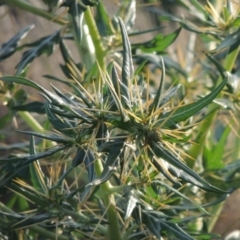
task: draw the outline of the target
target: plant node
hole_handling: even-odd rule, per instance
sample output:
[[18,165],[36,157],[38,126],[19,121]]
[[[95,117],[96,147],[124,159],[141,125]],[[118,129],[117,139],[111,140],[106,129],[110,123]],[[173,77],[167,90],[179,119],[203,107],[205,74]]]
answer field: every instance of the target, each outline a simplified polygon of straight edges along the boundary
[[162,134],[161,134],[160,130],[154,129],[153,130],[149,130],[146,135],[146,140],[148,143],[153,142],[155,142],[156,143],[161,141]]

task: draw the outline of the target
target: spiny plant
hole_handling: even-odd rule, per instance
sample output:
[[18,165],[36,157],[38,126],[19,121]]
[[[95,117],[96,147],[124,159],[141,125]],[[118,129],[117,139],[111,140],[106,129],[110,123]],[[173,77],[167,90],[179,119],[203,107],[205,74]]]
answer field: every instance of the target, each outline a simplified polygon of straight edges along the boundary
[[[188,119],[197,113],[215,99],[227,83],[229,76],[217,61],[209,56],[210,60],[217,66],[223,80],[212,92],[193,103],[185,104],[174,99],[180,86],[173,87],[164,93],[165,69],[163,60],[161,61],[162,73],[159,86],[155,92],[152,91],[148,79],[140,73],[142,65],[135,72],[131,51],[131,47],[123,21],[119,17],[119,23],[122,39],[123,51],[122,65],[120,78],[118,64],[113,62],[109,64],[107,71],[99,67],[97,77],[87,88],[77,81],[71,85],[74,93],[64,92],[53,86],[54,93],[47,90],[35,82],[20,76],[7,76],[0,79],[7,83],[16,83],[37,89],[45,99],[44,110],[54,129],[48,132],[44,130],[40,132],[23,131],[31,136],[29,148],[29,153],[0,159],[1,169],[1,177],[0,186],[10,190],[26,200],[27,207],[26,211],[21,213],[10,210],[1,203],[2,215],[0,227],[2,234],[6,236],[14,236],[19,230],[25,234],[30,233],[31,237],[41,236],[54,239],[151,239],[165,237],[169,239],[194,239],[194,235],[199,237],[211,238],[213,235],[189,230],[187,226],[191,221],[199,217],[194,211],[200,211],[202,216],[208,215],[204,208],[184,194],[184,184],[188,183],[203,190],[220,194],[225,192],[208,183],[184,163],[184,159],[187,155],[185,150],[190,143],[192,125],[188,125]],[[29,171],[30,179],[22,178],[18,175],[21,170]],[[193,210],[193,213],[186,218],[184,212]],[[44,140],[36,144],[35,138]]]

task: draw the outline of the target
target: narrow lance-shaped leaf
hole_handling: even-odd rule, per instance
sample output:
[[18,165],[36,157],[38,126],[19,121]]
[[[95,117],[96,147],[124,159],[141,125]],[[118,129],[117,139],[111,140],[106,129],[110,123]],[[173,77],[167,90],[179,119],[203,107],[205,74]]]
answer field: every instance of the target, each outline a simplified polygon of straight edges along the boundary
[[57,146],[59,147],[55,147],[44,152],[38,153],[31,155],[27,155],[16,157],[4,158],[0,158],[0,165],[2,165],[9,162],[14,163],[15,163],[19,162],[21,166],[24,166],[38,159],[39,159],[50,156],[56,153],[57,152],[62,150],[66,148],[66,146]]
[[29,131],[16,131],[24,134],[35,136],[38,137],[45,139],[46,139],[60,143],[66,144],[70,144],[74,142],[74,139],[67,137],[68,136],[63,136],[51,133],[40,133]]
[[5,82],[19,83],[20,84],[32,87],[43,92],[47,96],[49,101],[58,106],[66,106],[66,103],[59,97],[50,92],[38,84],[33,81],[30,80],[26,78],[18,76],[6,76],[4,77],[0,77],[0,81],[1,80]]
[[42,90],[40,85],[36,84],[36,83],[26,78],[18,76],[7,76],[1,77],[0,75],[0,80],[1,80],[8,83],[17,83],[28,86],[32,87],[38,90]]
[[168,126],[173,124],[171,123],[177,123],[185,120],[192,116],[198,112],[214,100],[218,95],[226,84],[229,79],[229,75],[226,73],[224,80],[219,84],[219,86],[214,89],[211,93],[197,101],[197,102],[185,105],[179,107],[175,110],[168,112],[161,117],[158,122],[159,125],[164,123],[164,126]]
[[162,57],[161,57],[162,73],[160,81],[160,84],[158,89],[154,100],[152,105],[151,106],[151,111],[153,112],[160,107],[161,99],[162,92],[164,87],[165,75],[165,68],[164,63]]
[[71,85],[74,90],[76,95],[80,98],[81,98],[81,100],[85,103],[88,108],[94,108],[94,105],[92,101],[87,98],[86,94],[73,84]]
[[170,101],[170,99],[174,96],[177,91],[181,86],[179,83],[177,86],[172,88],[168,91],[167,92],[163,98],[161,100],[160,105],[159,107],[163,106],[165,104],[169,101]]
[[3,43],[1,48],[0,51],[0,62],[9,57],[16,51],[18,47],[21,40],[28,34],[30,30],[34,28],[34,25],[32,25],[25,27],[25,28],[18,32],[15,36],[5,43]]
[[[53,214],[47,213],[46,213],[35,215],[30,216],[30,214],[21,214],[16,215],[14,212],[14,216],[15,220],[17,217],[18,221],[12,226],[10,226],[14,229],[18,229],[27,228],[29,226],[36,224],[41,223],[45,221],[49,221],[53,220],[55,216]],[[4,212],[4,215],[10,215],[13,213],[8,213]]]
[[125,13],[120,17],[122,17],[126,27],[126,29],[132,29],[130,28],[134,25],[136,17],[136,10],[137,2],[136,0],[133,0],[129,1],[122,1],[125,2],[121,5],[123,5],[122,12],[120,7],[119,11],[120,9],[120,12]]
[[212,170],[221,169],[226,165],[223,162],[224,151],[228,136],[231,132],[232,128],[231,125],[227,125],[218,141],[218,142],[214,147],[209,150],[208,150],[206,146],[203,153],[203,163],[204,169],[208,170]]
[[[125,110],[121,102],[121,99],[119,98],[117,93],[116,92],[111,80],[106,77],[105,80],[106,84],[107,83],[109,91],[110,91],[111,96],[113,99],[120,113],[121,117],[125,123],[126,122],[129,121],[129,118],[125,112]],[[102,77],[104,77],[103,74]]]
[[97,132],[96,137],[97,146],[100,148],[103,144],[107,142],[108,139],[109,141],[109,134],[107,125],[105,123],[101,123],[99,127]]
[[86,168],[88,172],[89,183],[90,182],[93,180],[94,174],[94,157],[93,153],[90,149],[86,149],[79,147],[81,148],[78,148],[76,155],[72,161],[72,165],[73,167],[77,167],[79,164],[84,163]]
[[149,214],[148,214],[144,211],[142,212],[143,218],[143,222],[150,231],[160,240],[161,238],[161,232],[162,228],[160,223],[157,219],[153,217]]
[[[36,190],[41,192],[43,193],[47,193],[47,187],[44,180],[44,175],[41,169],[41,167],[38,160],[37,160],[32,163],[29,164],[30,173],[31,179],[33,185]],[[31,136],[29,150],[30,148],[30,155],[32,155],[36,154],[35,143],[34,136]]]
[[50,122],[56,130],[65,134],[69,136],[75,136],[76,134],[76,133],[71,122],[66,118],[61,118],[53,112],[48,103],[46,103],[45,108],[46,106],[46,111],[48,118]]
[[202,3],[197,0],[189,0],[193,6],[195,6],[196,9],[201,12],[206,16],[204,17],[208,17],[208,13],[209,14],[207,10],[206,9]]
[[123,105],[129,108],[130,104],[130,96],[128,87],[122,82],[120,80],[118,76],[118,74],[115,66],[113,63],[112,72],[112,82],[114,86],[116,92],[121,99],[121,101],[125,104]]
[[226,37],[220,44],[217,48],[212,51],[215,52],[219,52],[227,48],[229,48],[228,54],[231,54],[229,53],[233,51],[239,46],[240,36],[240,29],[238,29],[238,30],[226,36]]
[[[158,143],[152,142],[151,144],[151,148],[154,153],[155,153],[157,157],[159,157],[163,159],[172,165],[177,169],[179,169],[178,172],[179,174],[181,169],[184,172],[180,174],[176,177],[183,176],[184,173],[188,174],[190,178],[189,179],[188,181],[193,179],[196,181],[191,181],[193,184],[207,191],[210,191],[218,193],[225,193],[225,192],[212,185],[208,183],[204,180],[197,174],[185,164],[180,160],[173,154],[162,146],[162,145],[159,141]],[[183,180],[187,180],[187,175],[186,178]]]
[[45,108],[45,104],[42,102],[36,101],[31,102],[23,105],[21,105],[10,107],[14,110],[19,111],[23,111],[32,112],[40,114],[44,114],[46,113]]
[[128,201],[125,214],[125,220],[129,218],[131,215],[133,211],[136,206],[136,205],[139,201],[138,197],[133,190],[131,190],[128,195]]
[[173,43],[178,36],[181,30],[181,28],[178,29],[172,33],[165,36],[162,36],[162,34],[159,34],[156,36],[151,40],[144,43],[137,44],[133,44],[132,47],[134,49],[141,49],[142,52],[147,53],[158,52],[162,52],[169,46]]
[[[0,77],[0,80],[7,82],[19,83],[20,84],[32,87],[43,92],[44,93],[43,95],[51,104],[55,105],[63,110],[67,111],[71,113],[75,116],[85,120],[85,121],[89,122],[89,121],[86,117],[82,115],[78,112],[76,111],[67,103],[61,98],[42,87],[38,84],[26,78],[17,76],[8,76],[4,77]],[[48,105],[48,109],[45,110],[50,110],[50,107]],[[58,110],[54,109],[55,110],[57,111]],[[48,114],[49,111],[47,111]]]
[[107,181],[113,174],[116,170],[117,164],[121,155],[125,140],[125,137],[124,139],[116,140],[117,141],[108,142],[102,146],[103,147],[99,150],[103,152],[108,152],[108,154],[106,162],[104,165],[104,168],[102,173],[100,177],[94,180],[90,183],[85,186],[87,187],[93,185],[98,185],[102,183]]
[[49,56],[53,52],[55,44],[56,44],[59,42],[60,38],[60,31],[58,31],[54,34],[43,38],[30,45],[34,45],[34,47],[27,51],[23,53],[21,61],[20,61],[16,67],[17,70],[16,75],[17,75],[21,74],[32,61],[37,57],[43,54],[43,53],[47,53]]
[[171,233],[172,234],[173,234],[179,239],[190,240],[194,240],[194,238],[192,237],[186,232],[176,224],[169,221],[169,222],[164,221],[160,221],[162,228],[167,231]]
[[44,75],[42,75],[42,77],[56,81],[66,84],[68,86],[70,86],[72,82],[75,82],[73,80],[69,80],[69,78],[67,81],[62,79],[55,76],[50,75],[46,74]]
[[201,206],[189,198],[184,194],[183,194],[179,191],[176,189],[172,187],[168,184],[167,184],[162,181],[158,180],[154,180],[154,183],[156,183],[160,185],[165,187],[166,189],[170,189],[170,190],[178,195],[182,198],[185,199],[190,202],[194,204],[192,205],[196,205],[200,210],[208,215],[210,214]]
[[[16,181],[12,181],[11,186],[11,190],[12,190],[16,193],[20,195],[24,196],[25,199],[28,199],[36,204],[36,205],[41,206],[45,205],[47,200],[49,200],[48,195],[49,194],[39,194],[38,191],[35,190],[35,188],[30,188],[30,190],[27,186],[25,187],[23,183],[22,185],[22,180],[18,181],[18,179],[14,180]],[[11,180],[13,179],[9,179],[9,181]],[[28,178],[27,181],[29,180]]]
[[[79,69],[77,65],[73,59],[71,55],[70,51],[67,47],[67,46],[63,40],[61,38],[59,45],[61,52],[63,58],[65,63],[67,74],[67,75],[71,75],[68,77],[73,77],[77,79],[79,79],[81,74]],[[64,70],[64,67],[63,68]]]
[[128,87],[130,87],[130,81],[131,81],[134,74],[134,70],[132,58],[131,47],[130,42],[128,38],[127,32],[123,22],[121,18],[118,18],[122,36],[123,48],[123,56],[122,75],[122,80],[124,84]]
[[4,186],[7,182],[14,178],[21,170],[25,168],[25,166],[39,159],[50,156],[66,148],[66,146],[60,146],[52,149],[48,150],[44,152],[38,153],[31,155],[17,157],[7,158],[1,158],[0,161],[0,165],[7,164],[8,162],[13,163],[19,163],[17,169],[11,174],[2,181],[1,180],[0,187]]
[[96,21],[99,31],[99,32],[101,35],[102,36],[107,36],[114,35],[114,28],[113,28],[111,19],[106,10],[103,3],[101,2],[99,2],[96,6]]

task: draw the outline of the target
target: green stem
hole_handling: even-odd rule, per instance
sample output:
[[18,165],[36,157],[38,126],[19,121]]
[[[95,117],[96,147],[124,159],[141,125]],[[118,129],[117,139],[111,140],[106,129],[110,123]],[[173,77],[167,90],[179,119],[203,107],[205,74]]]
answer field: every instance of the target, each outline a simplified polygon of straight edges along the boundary
[[43,131],[43,128],[36,120],[29,112],[21,111],[18,112],[18,113],[21,117],[27,124],[31,129],[37,132],[39,132]]
[[31,13],[35,15],[39,16],[56,23],[63,25],[67,24],[68,22],[67,20],[60,18],[56,15],[48,12],[42,9],[40,9],[22,0],[9,0],[5,1],[5,3],[10,6],[16,7],[20,9]]
[[[189,151],[188,152],[188,153],[192,158],[187,158],[186,162],[189,167],[193,168],[194,165],[194,161],[201,153],[203,149],[206,139],[207,134],[209,131],[217,115],[218,111],[221,107],[214,104],[210,104],[208,110],[208,116],[207,116],[199,127],[197,138],[197,145],[193,145]],[[233,51],[227,55],[224,61],[223,66],[225,70],[231,72],[232,69],[235,63],[235,62],[240,50],[240,46]],[[217,86],[221,81],[221,78],[219,78],[216,83]]]
[[[111,189],[111,185],[109,181],[106,182],[101,184],[100,187],[102,194],[104,197],[105,207],[106,205],[107,211],[107,215],[109,224],[108,227],[108,239],[121,240],[121,235],[119,227],[119,223],[116,209],[115,208],[115,202],[114,197],[111,193],[110,195]],[[96,173],[99,177],[103,171],[103,167],[100,159],[97,159],[95,163],[95,167]]]
[[98,30],[90,8],[88,7],[84,14],[85,21],[89,29],[89,32],[95,48],[96,59],[101,69],[104,70],[105,68],[105,55],[106,55],[102,42],[100,35]]
[[[48,231],[48,230],[36,225],[32,225],[27,227],[34,232],[38,233],[40,236],[55,240],[55,239],[62,240],[68,240],[69,238],[65,236],[59,235],[53,232]],[[10,209],[2,203],[0,201],[0,209],[5,212],[10,213],[16,214],[15,213],[15,212]]]
[[221,202],[220,204],[213,206],[212,205],[211,214],[212,216],[210,220],[207,225],[208,227],[208,232],[212,232],[213,229],[215,225],[218,220],[222,210],[225,203],[225,201]]
[[[32,115],[28,112],[23,111],[19,111],[18,113],[20,116],[26,123],[31,129],[37,132],[42,132],[44,129],[43,128]],[[52,147],[55,146],[55,143],[51,141],[47,141],[47,145],[48,147]]]

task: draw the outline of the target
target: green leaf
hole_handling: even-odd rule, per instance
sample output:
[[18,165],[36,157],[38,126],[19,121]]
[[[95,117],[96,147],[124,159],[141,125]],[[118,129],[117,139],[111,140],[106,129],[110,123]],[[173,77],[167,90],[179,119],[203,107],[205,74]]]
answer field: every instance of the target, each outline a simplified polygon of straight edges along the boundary
[[196,7],[197,10],[204,14],[205,17],[208,17],[208,12],[206,11],[206,7],[205,9],[203,4],[202,4],[197,0],[189,0],[194,7]]
[[229,79],[229,74],[227,73],[226,72],[225,77],[218,87],[215,88],[211,93],[197,101],[197,102],[181,106],[176,109],[166,113],[159,119],[158,124],[159,125],[163,124],[164,122],[164,126],[169,126],[173,124],[171,123],[177,123],[186,120],[198,112],[210,103],[216,98],[228,81]]
[[118,74],[115,66],[113,63],[112,70],[112,82],[114,86],[115,90],[115,91],[118,95],[124,105],[124,106],[128,107],[128,110],[130,107],[130,97],[129,90],[126,85],[122,82],[120,80],[118,76]]
[[[60,97],[52,93],[31,80],[21,77],[17,76],[11,77],[13,76],[7,76],[5,77],[0,77],[0,80],[2,80],[6,82],[13,82],[21,84],[32,87],[43,92],[44,93],[43,95],[47,100],[49,102],[53,105],[57,106],[57,108],[52,106],[48,103],[44,106],[46,106],[46,111],[49,116],[49,120],[57,121],[57,118],[59,122],[60,121],[56,115],[54,117],[54,111],[61,116],[65,116],[69,117],[70,113],[72,118],[79,118],[87,122],[91,122],[91,121],[81,109],[77,110],[73,110],[75,109]],[[70,124],[66,123],[68,119],[65,119],[65,123],[68,124],[67,129],[68,127],[72,128],[73,126],[70,122]],[[57,94],[60,94],[59,90]]]
[[240,35],[240,29],[238,29],[238,30],[226,36],[226,37],[220,44],[217,48],[212,51],[215,52],[219,52],[226,49],[227,48],[229,48],[228,54],[229,54],[237,48],[239,47]]
[[138,36],[143,34],[150,33],[155,31],[159,31],[165,28],[163,27],[155,27],[155,28],[143,30],[141,31],[140,32],[138,28],[138,30],[134,30],[129,33],[128,34],[129,37],[134,36]]
[[31,49],[26,51],[23,53],[21,61],[17,64],[16,69],[17,69],[16,74],[16,75],[20,75],[29,65],[35,58],[45,53],[49,56],[50,55],[51,55],[54,50],[54,46],[59,43],[61,31],[58,31],[52,35],[45,37],[44,37],[37,41],[31,44],[25,45],[26,46],[32,47]]
[[[219,38],[219,33],[211,30],[205,30],[205,28],[198,27],[198,26],[189,21],[188,21],[184,18],[179,18],[173,15],[167,13],[163,13],[160,11],[156,10],[154,11],[161,14],[160,19],[161,20],[166,20],[174,22],[178,22],[182,28],[184,28],[189,31],[192,32],[199,34],[207,34],[217,37],[215,38]],[[203,25],[207,27],[213,27],[213,25],[210,21],[206,21],[202,19],[198,18],[202,24]],[[207,16],[209,16],[208,14]]]
[[[33,186],[35,189],[36,190],[47,194],[48,192],[48,190],[46,184],[44,180],[45,177],[38,160],[35,161],[29,164],[30,173],[31,179]],[[32,155],[36,154],[35,144],[34,137],[35,136],[31,136],[29,149],[30,151],[30,155]]]
[[9,57],[15,52],[18,50],[18,47],[21,40],[26,37],[30,30],[34,28],[34,25],[32,25],[25,27],[25,28],[18,32],[15,36],[5,43],[3,43],[1,48],[0,51],[0,62]]
[[96,23],[98,27],[99,32],[101,35],[102,36],[109,36],[114,35],[115,31],[114,32],[114,27],[113,27],[111,19],[106,10],[103,3],[102,2],[98,2],[100,3],[96,6]]
[[[174,176],[179,177],[188,182],[190,182],[195,185],[207,191],[215,192],[220,194],[225,193],[225,192],[215,187],[208,183],[204,180],[197,174],[179,159],[172,153],[168,150],[164,148],[160,142],[157,143],[153,142],[151,144],[151,148],[157,157],[161,158],[168,162],[169,164],[168,169],[172,171],[172,175],[174,172]],[[175,167],[173,167],[169,166],[171,165]],[[153,163],[154,165],[154,160]]]
[[[71,85],[74,90],[76,95],[85,103],[88,108],[94,108],[94,104],[93,101],[90,101],[94,99],[89,100],[89,98],[87,96],[89,95],[85,88],[79,83],[79,87],[81,87],[81,89],[80,89],[75,85],[71,84],[73,85]],[[84,92],[85,90],[85,94]],[[81,91],[82,90],[84,91]]]
[[47,150],[47,151],[31,155],[27,155],[16,157],[4,158],[0,158],[0,166],[5,164],[12,163],[18,163],[18,166],[13,173],[12,171],[9,176],[2,179],[1,184],[0,182],[0,187],[4,186],[7,182],[14,178],[18,173],[19,172],[23,170],[26,166],[27,165],[39,159],[47,157],[52,155],[55,154],[55,153],[65,149],[67,147],[65,146],[61,146],[51,149]]
[[163,229],[164,229],[171,234],[172,234],[178,238],[179,239],[190,240],[194,240],[194,238],[192,237],[187,233],[180,227],[176,224],[168,221],[169,222],[163,221],[160,220],[161,225]]
[[126,29],[123,22],[121,18],[118,18],[121,31],[123,46],[123,55],[122,74],[122,78],[123,84],[129,88],[131,85],[132,78],[134,75],[134,70],[133,63],[132,59],[131,46],[127,33]]
[[136,206],[136,205],[139,201],[137,194],[134,194],[136,193],[132,190],[131,190],[128,195],[128,200],[126,209],[125,213],[125,217],[124,217],[126,221],[129,217],[130,217],[133,211]]
[[23,111],[32,112],[40,114],[44,114],[46,113],[45,108],[45,104],[42,102],[35,101],[22,105],[14,106],[10,108],[17,111]]
[[156,36],[151,40],[143,43],[137,44],[132,44],[132,49],[140,49],[142,52],[147,53],[158,52],[162,52],[169,46],[173,43],[178,36],[181,30],[181,28],[178,29],[172,33],[166,36],[162,36],[162,34],[159,34]]
[[45,133],[40,133],[29,131],[16,131],[24,134],[25,134],[34,136],[46,139],[60,143],[67,144],[71,144],[76,140],[71,138],[70,138],[66,136],[63,136],[52,133],[48,133],[44,134]]
[[[13,228],[11,229],[25,228],[31,225],[44,222],[45,221],[49,221],[53,220],[54,216],[53,216],[49,213],[38,214],[30,216],[32,215],[28,214],[30,215],[24,214],[15,214],[14,212],[14,218],[18,221],[13,225],[15,226],[10,226]],[[5,216],[13,216],[13,214],[11,213],[4,213]]]
[[194,204],[192,205],[196,205],[198,209],[207,214],[210,215],[204,208],[189,198],[180,192],[176,189],[172,187],[168,184],[166,184],[162,181],[158,180],[154,180],[153,183],[156,183],[166,188],[167,189],[168,189],[180,196],[181,198],[186,200],[192,203]]
[[236,17],[233,23],[233,26],[236,27],[240,27],[240,16],[239,16],[237,17]]
[[69,86],[72,85],[70,84],[74,82],[75,81],[69,80],[67,81],[59,78],[55,76],[49,75],[43,75],[43,77],[56,81],[63,83]]
[[31,155],[25,155],[17,157],[1,158],[0,159],[0,165],[2,165],[9,162],[13,163],[17,163],[17,162],[21,163],[21,166],[24,166],[36,160],[50,156],[56,153],[57,152],[62,150],[66,148],[66,146],[57,146],[59,147],[55,147],[44,152],[39,153]]
[[207,149],[207,147],[204,148],[203,157],[203,164],[205,169],[208,170],[213,170],[220,169],[224,167],[223,160],[224,151],[227,140],[228,137],[231,132],[231,126],[229,125],[227,126],[226,126],[220,138],[220,139],[216,145],[210,149]]
[[49,195],[42,194],[38,194],[40,193],[33,188],[26,188],[22,186],[22,185],[17,182],[19,181],[16,181],[11,183],[11,187],[10,189],[17,193],[17,195],[23,196],[28,200],[33,201],[31,202],[39,206],[44,206],[46,205],[46,201],[49,201],[48,196]]
[[[234,161],[230,163],[219,171],[224,174],[225,176],[226,174],[225,179],[227,180],[224,180],[231,183],[234,181],[231,181],[236,179],[237,181],[240,179],[236,178],[234,179],[235,174],[237,174],[239,172],[240,168],[240,160],[238,159],[239,160],[234,160]],[[239,187],[239,183],[237,186],[238,186],[237,188]],[[232,185],[231,188],[233,187]]]
[[61,132],[71,137],[76,135],[76,133],[74,129],[73,122],[71,122],[66,118],[62,118],[55,114],[50,108],[49,104],[47,102],[45,106],[46,108],[46,112],[49,120],[53,127],[60,132]]
[[77,79],[81,78],[81,73],[79,67],[75,62],[72,57],[70,51],[67,47],[67,46],[63,40],[61,38],[59,45],[61,52],[63,58],[65,62],[65,65],[61,67],[67,77],[73,79],[71,78],[75,78]]
[[161,56],[151,53],[145,53],[141,54],[138,54],[134,57],[138,60],[136,61],[146,61],[148,65],[149,64],[154,64],[157,68],[162,69],[161,60],[162,57],[165,64],[166,72],[170,74],[168,75],[171,75],[171,72],[169,72],[173,69],[178,73],[182,74],[183,76],[187,78],[188,76],[188,75],[185,70],[183,70],[179,64],[180,63],[178,63],[174,61],[170,58],[166,56]]
[[86,185],[86,187],[94,185],[95,186],[107,181],[113,174],[116,171],[118,162],[119,162],[122,151],[123,151],[124,143],[126,139],[124,138],[113,141],[110,141],[104,144],[100,149],[101,152],[108,152],[108,154],[104,167],[103,171],[100,177],[99,178],[94,180],[90,183]]
[[87,168],[88,174],[89,182],[92,182],[93,181],[94,173],[94,162],[95,158],[92,151],[89,149],[85,149],[81,147],[79,148],[78,148],[77,152],[73,160],[72,161],[72,165],[73,167],[77,167],[78,165],[82,163],[85,164],[86,170]]
[[153,218],[150,214],[146,214],[145,212],[142,213],[143,217],[143,222],[150,231],[159,239],[161,239],[161,232],[162,228],[160,223],[157,219]]
[[28,86],[32,87],[38,90],[42,90],[42,87],[34,82],[26,78],[18,76],[3,76],[5,77],[0,77],[0,81],[1,80],[8,83],[17,83]]
[[163,91],[165,79],[165,68],[164,63],[162,58],[161,57],[162,69],[162,73],[160,81],[160,84],[155,97],[153,102],[150,107],[151,111],[154,112],[160,107],[162,91]]
[[21,150],[29,147],[29,143],[21,142],[20,143],[6,144],[3,145],[2,143],[0,146],[0,150],[5,151],[13,151],[15,149],[21,149]]
[[126,27],[126,29],[131,29],[135,22],[136,14],[136,0],[130,0],[132,1],[124,0],[120,2],[120,6],[116,15],[122,19]]
[[97,145],[99,148],[103,146],[104,142],[105,144],[108,139],[110,137],[108,136],[109,134],[107,126],[105,123],[101,123],[101,124],[98,129],[96,136],[96,139]]
[[105,82],[107,83],[108,89],[110,93],[110,95],[112,98],[120,113],[121,118],[125,123],[129,121],[129,119],[128,115],[127,115],[124,107],[123,106],[121,99],[116,92],[111,79],[105,78]]

